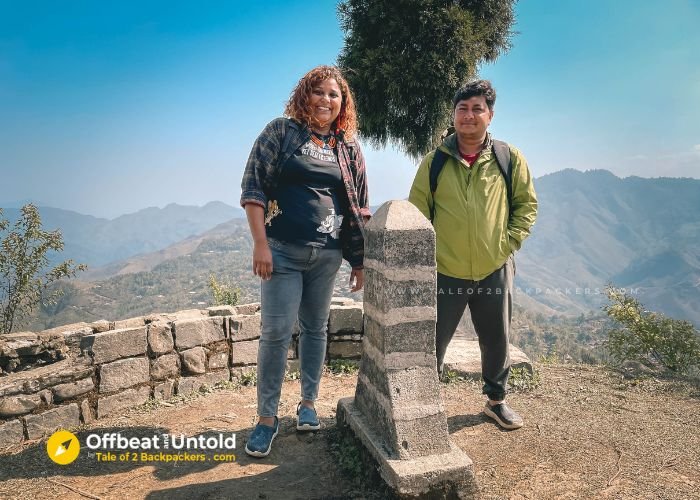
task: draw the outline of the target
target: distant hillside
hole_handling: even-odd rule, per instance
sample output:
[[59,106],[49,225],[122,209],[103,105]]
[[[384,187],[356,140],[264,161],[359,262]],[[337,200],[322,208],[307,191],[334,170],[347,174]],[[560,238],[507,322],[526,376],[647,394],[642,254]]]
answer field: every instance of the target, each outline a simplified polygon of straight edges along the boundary
[[[242,210],[217,201],[209,203],[202,207],[171,204],[161,209],[153,207],[110,220],[81,214],[71,211],[47,207],[39,207],[44,229],[60,229],[64,238],[65,248],[63,253],[54,259],[71,258],[78,262],[85,263],[92,268],[139,254],[157,251],[193,235],[199,234],[225,221],[245,215]],[[19,208],[4,208],[5,217],[13,221],[19,216]]]
[[[700,181],[691,179],[661,179],[621,178],[602,170],[584,172],[565,170],[535,180],[541,210],[533,233],[517,256],[516,301],[520,310],[529,313],[530,319],[523,319],[523,323],[533,324],[535,315],[543,335],[555,329],[545,319],[559,314],[574,317],[598,311],[605,300],[602,290],[608,282],[635,290],[640,301],[650,308],[700,324],[700,213]],[[155,252],[130,257],[93,270],[88,276],[94,283],[75,283],[74,296],[40,320],[55,325],[74,321],[107,318],[117,319],[155,311],[176,310],[208,303],[207,277],[211,273],[231,280],[243,289],[243,300],[256,301],[259,296],[259,283],[249,272],[252,246],[245,218],[229,221],[198,235],[189,237]],[[338,280],[337,294],[347,294],[348,269],[344,267]],[[543,345],[540,339],[531,339],[531,343]]]
[[[203,308],[211,305],[211,294],[207,284],[210,273],[220,281],[228,282],[242,289],[241,303],[259,301],[260,281],[253,276],[251,269],[252,243],[246,219],[233,219],[198,236],[190,238],[157,252],[128,259],[93,271],[95,276],[102,275],[101,279],[91,282],[73,280],[62,285],[66,293],[57,305],[43,309],[27,328],[37,330],[80,321],[93,321],[101,319],[122,319],[157,312],[166,312],[192,308]],[[353,297],[361,301],[361,293],[351,294],[348,285],[350,268],[344,263],[336,282],[335,294]]]
[[536,187],[540,204],[538,219],[532,234],[517,257],[518,267],[518,285],[525,290],[530,289],[530,298],[563,313],[582,312],[587,309],[599,307],[605,297],[594,292],[610,281],[618,286],[637,290],[639,300],[651,309],[691,320],[700,326],[700,310],[696,307],[700,302],[700,180],[667,178],[647,179],[632,177],[621,179],[602,169],[584,172],[565,170],[536,179]]

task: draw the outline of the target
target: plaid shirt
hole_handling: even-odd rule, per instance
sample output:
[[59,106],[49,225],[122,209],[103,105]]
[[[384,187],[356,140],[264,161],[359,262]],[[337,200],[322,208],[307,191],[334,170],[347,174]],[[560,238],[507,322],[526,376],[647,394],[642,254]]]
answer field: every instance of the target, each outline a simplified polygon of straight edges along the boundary
[[[294,151],[307,142],[311,136],[310,129],[286,118],[277,118],[268,124],[256,140],[253,146],[245,168],[241,186],[242,190],[240,202],[243,207],[248,203],[253,203],[263,207],[267,211],[268,197],[275,189],[281,168]],[[353,140],[346,141],[341,136],[338,141],[337,152],[338,161],[352,217],[344,217],[341,229],[341,239],[343,256],[354,269],[363,268],[364,246],[364,238],[363,234],[364,218],[370,218],[367,183],[365,172],[365,163],[359,144]],[[285,141],[289,146],[282,151]]]

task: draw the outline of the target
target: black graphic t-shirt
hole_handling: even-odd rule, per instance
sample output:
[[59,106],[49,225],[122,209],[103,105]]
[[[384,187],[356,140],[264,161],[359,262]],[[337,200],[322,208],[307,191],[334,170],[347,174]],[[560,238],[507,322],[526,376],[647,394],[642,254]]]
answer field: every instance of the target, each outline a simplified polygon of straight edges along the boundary
[[340,229],[347,203],[342,195],[345,190],[335,152],[330,147],[318,145],[311,139],[295,152],[283,166],[275,193],[269,198],[267,212],[265,220],[267,237],[302,245],[307,245],[325,248],[341,248],[340,239]]

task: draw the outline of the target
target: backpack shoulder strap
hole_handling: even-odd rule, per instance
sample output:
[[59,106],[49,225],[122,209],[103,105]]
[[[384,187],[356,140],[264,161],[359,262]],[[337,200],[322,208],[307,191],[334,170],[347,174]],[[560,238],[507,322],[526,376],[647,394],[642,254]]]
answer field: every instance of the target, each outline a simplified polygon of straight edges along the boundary
[[293,137],[299,130],[299,125],[289,118],[285,118],[284,135],[278,155],[276,164],[273,168],[273,174],[269,181],[268,190],[272,193],[276,189],[280,173],[282,170],[284,164],[294,153],[292,142]]
[[297,125],[292,119],[287,119],[287,126],[285,132],[285,136],[281,148],[282,158],[287,158],[292,155],[295,151],[289,151],[292,137],[292,134],[290,133],[290,129],[298,129]]
[[356,139],[346,140],[342,139],[342,142],[344,142],[347,148],[348,154],[349,154],[349,158],[352,162],[356,160],[356,148],[357,144],[355,140]]
[[433,222],[435,214],[434,197],[437,188],[438,178],[447,160],[448,154],[438,148],[435,152],[431,163],[429,173],[430,190],[433,198],[433,202],[430,206],[430,221]]
[[509,145],[505,142],[497,140],[493,140],[493,149],[498,165],[506,184],[507,194],[507,198],[509,209],[509,216],[512,215],[512,199],[513,195],[512,190],[512,170],[510,150]]

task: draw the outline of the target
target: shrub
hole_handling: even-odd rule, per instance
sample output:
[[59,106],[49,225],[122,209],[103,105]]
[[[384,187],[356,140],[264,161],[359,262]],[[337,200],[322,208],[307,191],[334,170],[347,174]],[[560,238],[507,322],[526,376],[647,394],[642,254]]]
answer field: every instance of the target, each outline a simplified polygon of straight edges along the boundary
[[214,303],[213,304],[214,306],[229,305],[233,306],[238,304],[241,292],[240,288],[234,286],[227,282],[219,282],[213,274],[210,274],[208,284],[212,294]]
[[357,373],[359,370],[359,363],[355,360],[337,359],[333,359],[328,364],[328,369],[332,374],[339,375],[351,375]]
[[449,384],[466,381],[466,377],[462,375],[456,371],[445,368],[440,378],[440,382]]
[[628,294],[609,285],[606,290],[610,304],[602,308],[616,324],[616,328],[609,330],[606,346],[613,360],[618,363],[625,361],[636,361],[652,368],[660,367],[675,373],[686,374],[694,367],[700,366],[700,336],[692,324],[687,321],[670,318],[660,313],[645,310],[642,304]]
[[246,371],[242,373],[238,376],[238,381],[240,385],[245,386],[257,386],[257,369],[251,369],[250,371]]
[[515,367],[511,369],[508,385],[510,389],[517,392],[527,392],[536,389],[541,383],[540,372],[533,367],[532,371],[525,367]]
[[53,267],[49,266],[52,253],[61,252],[64,248],[63,238],[60,230],[48,231],[44,230],[38,208],[32,204],[27,204],[21,208],[19,217],[11,227],[9,220],[4,218],[2,209],[0,209],[0,333],[10,333],[14,328],[23,325],[38,305],[42,304],[47,307],[55,306],[63,293],[63,288],[54,288],[51,293],[50,286],[65,278],[73,278],[79,272],[88,268],[83,264],[76,264],[71,260],[67,260]]

